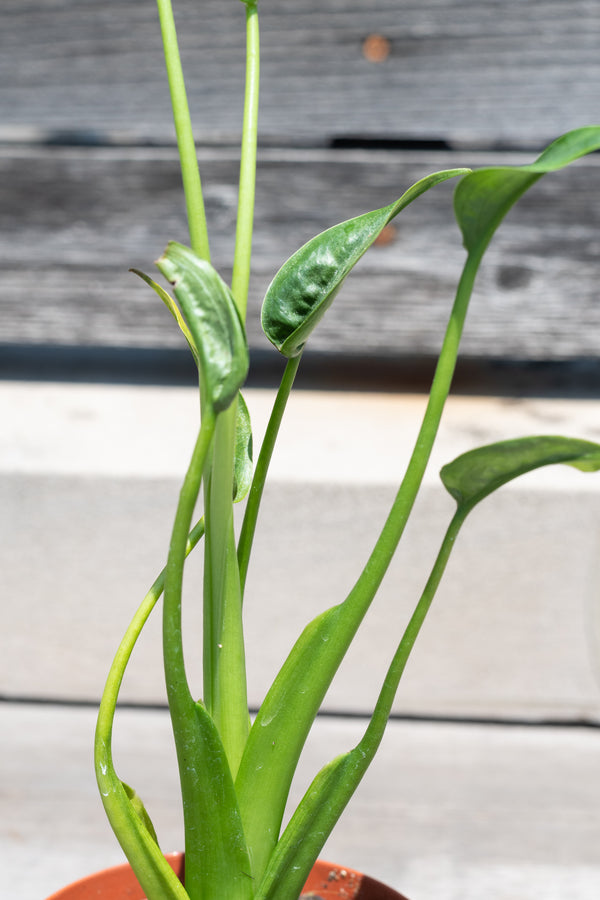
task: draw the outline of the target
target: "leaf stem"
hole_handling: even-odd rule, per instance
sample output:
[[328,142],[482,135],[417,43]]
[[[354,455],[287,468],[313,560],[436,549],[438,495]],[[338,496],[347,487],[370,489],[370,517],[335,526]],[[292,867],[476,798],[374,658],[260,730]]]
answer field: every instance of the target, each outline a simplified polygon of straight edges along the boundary
[[[187,894],[178,888],[172,872],[164,864],[162,854],[156,852],[137,816],[115,770],[112,755],[112,732],[117,702],[123,676],[138,638],[150,614],[163,592],[165,573],[164,568],[147,593],[129,625],[114,658],[101,699],[97,720],[94,747],[95,770],[102,799],[109,821],[120,844],[150,900],[174,897],[187,898]],[[200,520],[191,531],[186,546],[186,556],[190,553],[204,534],[204,521]]]
[[236,772],[249,729],[241,606],[241,591],[235,546],[233,515],[233,483],[236,416],[237,401],[234,401],[229,408],[220,414],[215,430],[212,464],[206,495],[206,509],[207,539],[205,549],[205,581],[204,682],[204,701],[220,732],[232,772]]
[[171,0],[157,0],[167,73],[184,190],[191,247],[198,256],[210,262],[210,252],[206,217],[196,151],[176,32]]
[[272,900],[276,896],[281,900],[293,900],[299,894],[313,863],[373,759],[383,737],[400,680],[417,637],[432,603],[460,529],[469,510],[460,507],[455,513],[448,527],[427,583],[390,664],[372,716],[362,738],[353,749],[331,761],[316,776],[296,809],[270,858],[264,877],[255,894],[256,900]]
[[[256,878],[261,877],[277,840],[291,782],[303,745],[326,692],[382,581],[402,534],[419,489],[429,459],[453,376],[461,336],[479,260],[475,254],[467,257],[456,294],[423,420],[407,470],[390,512],[364,569],[344,602],[322,613],[308,625],[294,646],[263,702],[251,730],[236,782],[246,837],[253,856]],[[278,742],[269,767],[262,767],[262,761],[269,745]]]
[[181,490],[171,538],[165,577],[163,619],[163,651],[167,694],[179,765],[187,850],[191,837],[202,830],[202,823],[197,822],[198,810],[193,798],[197,787],[197,774],[190,760],[191,746],[195,743],[198,724],[196,706],[189,687],[185,670],[182,638],[181,613],[183,574],[188,532],[199,492],[204,465],[211,445],[215,427],[215,415],[211,407],[207,405],[189,466]]
[[293,358],[288,359],[277,394],[258,457],[253,478],[246,505],[238,546],[238,559],[242,594],[244,589],[254,535],[256,528],[258,514],[268,470],[284,413],[301,359],[301,354]]
[[454,374],[460,342],[474,283],[482,253],[468,255],[463,269],[433,379],[421,426],[404,476],[385,524],[366,565],[345,603],[349,606],[356,605],[365,611],[377,591],[397,547],[414,504],[428,464]]
[[246,2],[246,71],[244,113],[243,121],[236,233],[232,280],[232,291],[243,321],[246,315],[250,273],[255,196],[260,63],[260,48],[258,14],[256,2]]

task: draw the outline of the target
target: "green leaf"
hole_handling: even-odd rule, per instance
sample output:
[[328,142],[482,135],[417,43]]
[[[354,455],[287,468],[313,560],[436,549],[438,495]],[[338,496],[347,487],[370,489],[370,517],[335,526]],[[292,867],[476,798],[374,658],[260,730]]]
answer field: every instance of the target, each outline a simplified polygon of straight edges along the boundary
[[301,895],[302,888],[323,846],[370,762],[360,745],[352,750],[336,758],[321,769],[300,802],[270,858],[268,865],[255,893],[254,900],[294,900]]
[[396,201],[388,206],[362,215],[334,226],[309,241],[284,263],[269,287],[262,307],[262,326],[268,338],[284,356],[290,358],[299,355],[310,334],[330,306],[350,271],[376,239],[384,228],[398,213],[431,187],[443,181],[467,173],[468,169],[455,169],[431,174],[417,182]]
[[141,799],[135,790],[125,782],[121,781],[122,786],[134,810],[153,839],[158,845],[158,839],[153,824],[147,811]]
[[328,687],[363,617],[367,604],[360,605],[348,598],[343,604],[339,604],[320,614],[307,625],[293,647],[265,697],[251,728],[236,778],[236,789],[247,842],[253,861],[253,876],[260,881],[277,840],[293,776],[303,747]]
[[246,404],[241,394],[238,398],[235,438],[234,477],[234,489],[233,498],[234,502],[241,502],[246,496],[251,487],[253,475],[252,454],[252,435],[250,415]]
[[193,355],[197,366],[200,367],[200,358],[194,340],[177,304],[166,290],[149,276],[134,267],[128,270],[137,275],[154,290],[174,317],[188,344]]
[[144,891],[144,895],[151,900],[189,900],[188,894],[161,852],[155,838],[149,830],[130,798],[128,788],[116,775],[109,746],[104,739],[96,737],[96,772],[98,784],[106,813],[112,828]]
[[600,126],[587,126],[567,133],[552,143],[533,164],[517,167],[495,167],[483,168],[466,175],[456,187],[454,198],[455,215],[462,232],[464,245],[469,254],[482,254],[498,226],[508,211],[529,187],[544,174],[562,168],[577,159],[600,148]]
[[[193,818],[198,827],[186,832],[186,852],[191,856],[186,867],[186,883],[189,892],[193,882],[202,896],[217,897],[225,893],[233,900],[250,900],[253,893],[251,869],[233,782],[223,744],[214,722],[202,704],[195,703],[196,722],[190,721],[184,726],[187,732],[187,767],[186,778],[193,789],[186,799],[194,805]],[[194,869],[192,872],[192,848]]]
[[441,469],[440,476],[445,487],[457,502],[459,508],[468,510],[498,488],[521,475],[547,465],[563,463],[584,471],[595,471],[600,469],[600,445],[588,441],[557,436],[531,436],[487,445],[465,453]]
[[174,291],[198,352],[203,388],[215,412],[221,412],[230,405],[247,376],[249,360],[244,327],[231,292],[211,264],[195,255],[191,249],[175,242],[169,242],[163,256],[155,263],[161,272],[174,286]]

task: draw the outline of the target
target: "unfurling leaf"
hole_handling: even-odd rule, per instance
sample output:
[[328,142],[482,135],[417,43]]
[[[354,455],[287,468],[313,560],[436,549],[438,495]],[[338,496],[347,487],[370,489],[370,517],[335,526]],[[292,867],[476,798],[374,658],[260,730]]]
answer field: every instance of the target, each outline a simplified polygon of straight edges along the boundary
[[416,183],[392,204],[338,224],[318,235],[303,246],[284,263],[267,290],[262,309],[262,327],[267,337],[285,357],[291,358],[299,354],[311,332],[330,306],[350,271],[392,219],[415,199],[435,185],[450,178],[467,173],[469,169],[454,169],[431,174]]
[[249,365],[248,350],[244,327],[231,291],[210,263],[200,258],[189,248],[175,242],[169,242],[163,255],[156,264],[161,273],[174,285],[174,292],[192,336],[200,361],[201,380],[208,400],[216,412],[221,412],[231,404],[245,380]]
[[123,781],[121,781],[122,786],[127,796],[131,803],[134,810],[150,834],[154,841],[158,844],[157,836],[153,824],[147,811],[141,799],[135,790]]
[[567,133],[551,143],[533,164],[517,167],[492,167],[479,169],[465,176],[456,187],[454,198],[455,215],[462,232],[464,245],[469,254],[482,254],[496,229],[509,210],[528,188],[544,174],[560,169],[577,159],[600,148],[600,126],[588,126]]
[[474,449],[460,456],[442,468],[440,474],[443,484],[457,502],[459,508],[467,511],[498,488],[521,475],[547,465],[564,463],[584,471],[595,471],[600,469],[600,445],[588,441],[557,436],[533,436],[499,442]]

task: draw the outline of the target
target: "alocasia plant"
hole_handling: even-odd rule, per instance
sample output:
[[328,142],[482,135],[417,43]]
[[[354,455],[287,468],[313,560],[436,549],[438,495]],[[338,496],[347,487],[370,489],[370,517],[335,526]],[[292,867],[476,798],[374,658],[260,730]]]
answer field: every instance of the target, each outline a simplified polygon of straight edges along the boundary
[[[137,271],[169,308],[187,339],[199,373],[200,426],[177,508],[166,568],[157,578],[130,625],[111,668],[98,717],[95,749],[98,784],[109,820],[149,900],[296,900],[326,839],[377,751],[404,667],[433,598],[460,527],[473,507],[503,484],[535,468],[561,462],[588,472],[600,469],[600,444],[554,436],[522,438],[472,450],[441,469],[442,482],[458,504],[422,595],[399,642],[369,724],[358,744],[320,770],[283,831],[284,809],[301,750],[327,690],[376,593],[401,538],[423,478],[452,381],[460,340],[478,268],[497,227],[514,203],[540,177],[600,148],[600,125],[581,128],[556,139],[530,166],[445,170],[424,177],[389,205],[334,226],[303,245],[276,273],[262,304],[262,329],[287,362],[254,472],[251,463],[251,428],[247,409],[240,393],[249,371],[245,323],[250,269],[256,159],[259,54],[257,1],[244,0],[248,48],[236,239],[231,287],[227,285],[210,263],[207,224],[170,0],[158,2],[189,223],[190,248],[171,241],[156,264],[173,292]],[[248,713],[242,620],[242,602],[261,497],[276,437],[305,345],[359,259],[369,249],[387,223],[428,190],[449,179],[457,179],[453,205],[466,254],[415,448],[374,548],[351,591],[305,626],[251,724]],[[111,756],[111,733],[121,679],[140,630],[163,592],[163,643],[166,686],[179,764],[185,835],[185,888],[165,861],[147,813],[134,790],[119,780]],[[188,685],[183,654],[181,614],[185,557],[204,539],[203,645],[203,696],[196,701]],[[234,531],[233,504],[247,501],[240,535]],[[204,511],[192,524],[201,490]]]

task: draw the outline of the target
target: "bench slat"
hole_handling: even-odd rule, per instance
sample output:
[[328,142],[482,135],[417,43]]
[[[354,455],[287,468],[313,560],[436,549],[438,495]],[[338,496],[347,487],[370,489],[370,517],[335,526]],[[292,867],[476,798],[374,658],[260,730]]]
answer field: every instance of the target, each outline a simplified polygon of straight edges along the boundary
[[[260,7],[263,51],[261,134],[266,137],[322,144],[341,134],[490,144],[539,142],[597,117],[597,85],[600,80],[600,18],[596,4],[583,0],[479,3],[474,0],[458,0],[391,3],[387,0],[280,0]],[[116,132],[153,140],[172,139],[172,127],[155,3],[144,0],[108,0],[101,5],[75,0],[4,0],[0,38],[0,135],[10,135],[20,128],[33,128],[42,133],[72,130],[89,137]],[[244,10],[238,3],[209,0],[178,0],[175,6],[195,125],[201,140],[240,132]],[[366,60],[364,40],[375,32],[389,43],[389,56],[381,63]]]
[[[135,347],[183,347],[170,316],[149,289],[126,270],[132,265],[152,273],[154,260],[169,238],[187,241],[178,166],[173,149],[30,148],[19,152],[4,148],[0,157],[0,250],[3,290],[0,296],[0,343]],[[597,246],[600,211],[594,186],[600,186],[600,158],[594,155],[559,175],[545,178],[519,203],[497,236],[479,280],[463,344],[465,355],[554,360],[597,355],[600,351],[600,309],[598,305]],[[451,207],[451,182],[425,194],[397,219],[388,244],[372,248],[359,264],[311,341],[311,349],[334,354],[431,355],[437,350],[464,255]],[[338,221],[390,202],[426,172],[461,164],[522,163],[533,155],[271,150],[261,154],[254,263],[249,319],[249,340],[254,349],[268,346],[258,327],[258,310],[264,291],[281,262],[308,238]],[[201,160],[213,237],[213,260],[225,277],[229,276],[236,197],[237,163],[233,151],[203,151]]]

